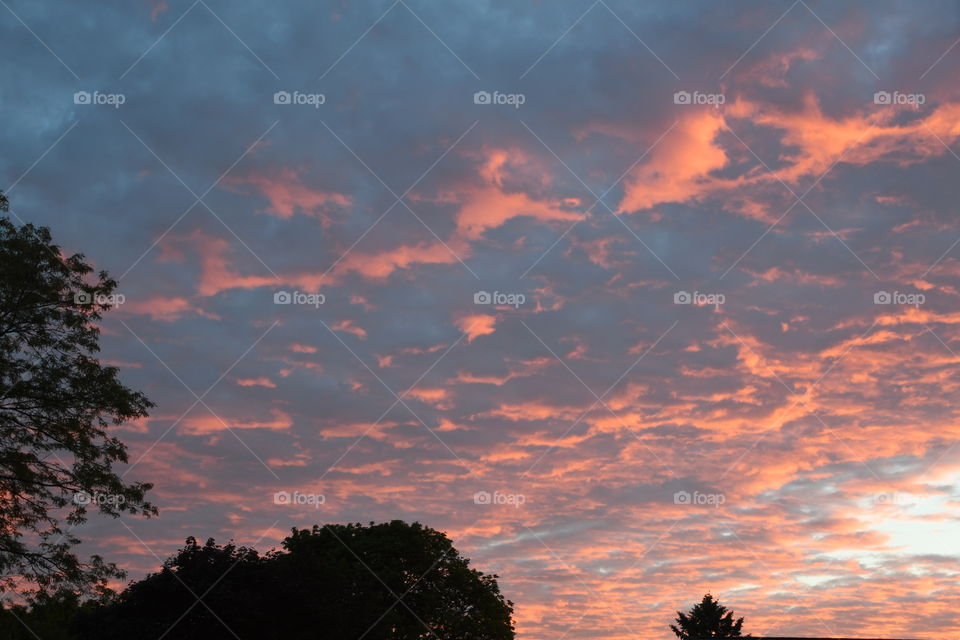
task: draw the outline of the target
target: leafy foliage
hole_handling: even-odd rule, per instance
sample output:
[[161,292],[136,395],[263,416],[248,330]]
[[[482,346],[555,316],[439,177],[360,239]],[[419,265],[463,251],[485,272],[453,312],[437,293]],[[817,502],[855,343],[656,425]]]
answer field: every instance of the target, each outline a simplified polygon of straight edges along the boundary
[[74,626],[79,638],[115,639],[134,638],[234,638],[225,625],[242,633],[243,637],[270,638],[270,608],[258,592],[266,586],[265,560],[254,550],[229,544],[220,547],[211,538],[202,546],[191,536],[176,555],[164,562],[160,571],[130,585],[118,596],[105,599],[102,605],[80,616]]
[[69,631],[72,621],[83,607],[88,607],[93,604],[81,604],[77,594],[69,591],[59,591],[52,594],[41,594],[31,602],[29,607],[22,604],[10,606],[0,609],[0,637],[9,640],[73,640],[75,636]]
[[[512,603],[502,598],[494,575],[486,575],[469,567],[469,561],[461,557],[445,534],[416,523],[393,522],[365,526],[359,524],[315,526],[310,530],[295,530],[283,543],[288,553],[278,557],[281,580],[301,575],[309,580],[295,604],[309,610],[315,600],[309,593],[323,593],[324,599],[334,605],[327,610],[327,623],[342,627],[336,637],[355,637],[370,629],[369,638],[415,638],[425,634],[442,639],[488,639],[513,638]],[[352,597],[342,585],[350,585],[359,597]],[[354,617],[362,623],[351,622]]]
[[[90,509],[116,517],[122,512],[152,516],[157,510],[144,497],[151,484],[125,482],[113,471],[113,464],[128,461],[124,443],[108,434],[108,426],[144,416],[151,404],[144,394],[130,390],[119,381],[117,368],[103,365],[93,356],[99,351],[99,322],[117,283],[101,271],[92,285],[86,281],[93,270],[80,253],[65,258],[46,227],[18,226],[0,216],[0,592],[12,589],[45,591],[62,587],[78,590],[102,588],[108,579],[123,573],[97,556],[82,562],[71,550],[81,541],[71,531],[84,522]],[[8,200],[0,194],[0,208],[8,210]]]
[[734,621],[732,612],[715,600],[709,593],[704,596],[702,601],[694,606],[688,614],[677,611],[676,625],[669,625],[676,636],[682,640],[698,640],[710,638],[741,638],[742,617]]
[[210,540],[200,547],[193,538],[159,572],[131,585],[112,602],[79,620],[80,638],[109,640],[134,637],[149,640],[164,636],[191,639],[246,637],[262,639],[306,640],[321,637],[374,640],[428,638],[436,640],[505,640],[513,638],[512,603],[501,596],[495,577],[470,568],[444,534],[419,524],[394,521],[389,523],[333,525],[296,530],[283,543],[283,550],[260,555],[254,550],[229,544],[221,547]]

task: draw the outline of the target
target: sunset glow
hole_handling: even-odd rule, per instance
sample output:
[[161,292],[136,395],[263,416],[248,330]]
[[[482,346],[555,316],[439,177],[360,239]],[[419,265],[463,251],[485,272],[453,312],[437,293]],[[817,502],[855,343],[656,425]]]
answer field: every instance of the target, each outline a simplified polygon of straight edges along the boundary
[[521,640],[673,638],[667,624],[709,591],[745,618],[744,632],[756,635],[940,639],[960,636],[960,306],[960,10],[954,2],[662,2],[509,0],[233,3],[221,0],[38,3],[9,0],[0,7],[3,69],[0,181],[14,221],[48,226],[64,254],[79,253],[118,280],[123,299],[104,319],[100,358],[156,404],[149,417],[114,428],[131,450],[125,478],[152,482],[158,518],[94,518],[80,530],[82,554],[102,553],[140,579],[192,536],[271,549],[295,526],[403,519],[444,531],[480,571],[498,574]]

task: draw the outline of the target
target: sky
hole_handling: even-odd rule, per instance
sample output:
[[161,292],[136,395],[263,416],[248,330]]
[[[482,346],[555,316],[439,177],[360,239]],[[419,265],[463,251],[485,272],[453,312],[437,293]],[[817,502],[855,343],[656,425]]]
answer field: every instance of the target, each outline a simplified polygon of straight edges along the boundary
[[957,207],[960,166],[960,13],[956,2],[693,2],[426,0],[231,3],[224,0],[131,0],[109,3],[2,0],[0,5],[0,181],[15,221],[47,225],[66,253],[80,252],[119,281],[117,305],[104,319],[101,358],[157,404],[149,417],[115,428],[131,452],[124,478],[152,482],[158,518],[94,518],[79,531],[82,554],[102,553],[139,579],[194,535],[270,549],[295,528],[319,523],[415,520],[446,532],[477,569],[498,574],[522,640],[668,638],[674,615],[710,592],[746,619],[743,631],[763,635],[941,638],[960,635],[960,465],[958,391],[960,236]]

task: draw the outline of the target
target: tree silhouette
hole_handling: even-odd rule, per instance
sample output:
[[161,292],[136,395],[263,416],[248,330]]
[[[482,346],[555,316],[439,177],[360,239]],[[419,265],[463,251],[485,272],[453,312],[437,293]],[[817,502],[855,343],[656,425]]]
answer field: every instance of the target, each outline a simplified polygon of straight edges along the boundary
[[50,594],[41,594],[32,600],[29,606],[22,604],[12,605],[0,608],[0,638],[10,640],[74,640],[74,636],[70,629],[71,624],[81,608],[89,605],[81,604],[78,594],[70,591],[63,590]]
[[677,637],[683,640],[698,640],[710,638],[736,638],[741,637],[742,617],[734,621],[732,612],[715,600],[712,595],[708,593],[703,597],[702,601],[694,606],[688,614],[677,611],[676,625],[671,624],[670,627]]
[[163,637],[176,638],[234,638],[228,628],[251,638],[274,638],[271,628],[278,603],[268,594],[257,593],[267,585],[265,560],[254,550],[229,544],[220,546],[211,538],[202,546],[191,536],[183,548],[165,562],[160,571],[130,585],[118,596],[108,597],[102,606],[83,612],[74,625],[79,638],[104,640],[128,638],[150,639]]
[[[114,463],[127,461],[125,444],[108,434],[109,425],[144,416],[151,403],[143,394],[130,390],[119,381],[117,368],[101,365],[97,358],[101,312],[110,308],[110,296],[118,284],[101,271],[92,285],[86,279],[93,270],[81,254],[65,257],[51,239],[50,229],[26,224],[18,227],[5,217],[0,217],[0,593],[15,587],[22,592],[63,588],[83,590],[104,586],[109,578],[123,573],[97,556],[84,563],[71,550],[80,540],[70,531],[85,520],[90,509],[116,517],[122,512],[151,515],[157,511],[144,497],[151,484],[125,484],[112,468]],[[0,209],[8,211],[9,201],[0,193]]]
[[512,603],[501,596],[495,577],[472,569],[444,534],[417,523],[395,521],[387,523],[328,525],[292,531],[279,550],[260,555],[255,550],[207,541],[202,547],[192,538],[160,571],[132,584],[111,602],[79,617],[77,627],[79,638],[99,640],[181,638],[185,640],[251,638],[262,640],[313,640],[319,637],[373,640],[403,640],[421,638],[436,640],[512,640]]

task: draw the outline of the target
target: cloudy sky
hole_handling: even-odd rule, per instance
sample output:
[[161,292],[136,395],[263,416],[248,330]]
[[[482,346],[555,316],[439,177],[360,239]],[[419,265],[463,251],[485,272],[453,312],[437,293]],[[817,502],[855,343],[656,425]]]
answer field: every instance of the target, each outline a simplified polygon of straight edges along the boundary
[[120,281],[122,304],[105,319],[102,357],[157,403],[149,418],[118,428],[132,455],[126,478],[155,482],[156,519],[93,520],[81,533],[84,553],[102,552],[140,578],[192,535],[271,548],[294,527],[329,522],[413,519],[445,531],[480,570],[499,573],[522,639],[667,638],[673,614],[710,591],[735,609],[753,635],[940,637],[959,634],[960,416],[955,401],[960,344],[958,187],[960,183],[960,15],[956,2],[628,2],[621,0],[306,1],[140,0],[106,3],[1,1],[0,178],[16,220],[48,225],[66,252],[81,252]]

